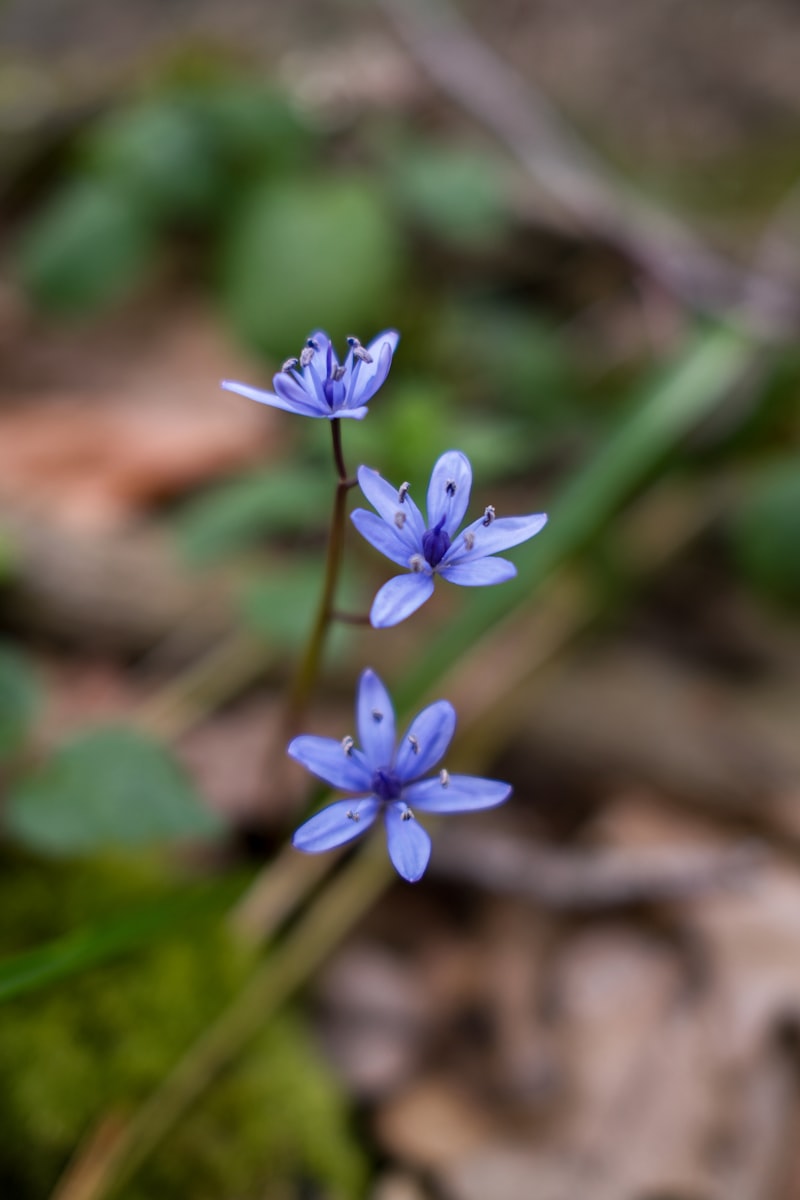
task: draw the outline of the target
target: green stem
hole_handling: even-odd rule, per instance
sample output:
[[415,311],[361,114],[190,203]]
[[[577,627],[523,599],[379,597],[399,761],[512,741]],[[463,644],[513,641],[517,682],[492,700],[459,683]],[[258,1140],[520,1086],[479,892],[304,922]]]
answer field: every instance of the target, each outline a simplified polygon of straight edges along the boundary
[[289,696],[286,717],[286,730],[289,735],[295,733],[299,727],[319,673],[325,641],[335,614],[333,606],[339,575],[344,544],[347,493],[357,482],[348,477],[342,452],[341,425],[340,420],[331,420],[331,426],[334,458],[338,476],[329,534],[323,587],[313,627]]

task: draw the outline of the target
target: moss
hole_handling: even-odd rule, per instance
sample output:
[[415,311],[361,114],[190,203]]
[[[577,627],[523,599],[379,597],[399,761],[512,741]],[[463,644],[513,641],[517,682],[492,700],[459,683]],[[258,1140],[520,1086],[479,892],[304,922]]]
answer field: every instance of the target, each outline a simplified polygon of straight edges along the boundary
[[[48,1195],[75,1148],[106,1116],[130,1113],[247,979],[253,962],[216,921],[185,929],[154,946],[5,1005],[0,1023],[0,1195],[32,1200]],[[344,1200],[359,1194],[364,1182],[364,1161],[348,1130],[346,1106],[316,1055],[300,1020],[286,1013],[270,1022],[240,1060],[205,1095],[123,1193],[125,1200],[142,1200],[158,1195],[192,1196],[192,1200],[246,1200],[297,1192],[297,1180],[311,1180],[320,1195]],[[103,914],[125,911],[171,891],[158,865],[111,862],[67,866],[16,862],[0,870],[0,902],[5,917],[0,949],[5,953],[70,930]]]

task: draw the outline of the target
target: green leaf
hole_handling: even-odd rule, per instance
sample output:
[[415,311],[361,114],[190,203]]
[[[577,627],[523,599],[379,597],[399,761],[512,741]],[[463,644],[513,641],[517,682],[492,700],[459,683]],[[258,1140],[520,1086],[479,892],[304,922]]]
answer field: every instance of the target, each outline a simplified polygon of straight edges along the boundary
[[136,847],[166,840],[212,836],[220,830],[220,821],[203,806],[185,774],[161,746],[131,729],[102,727],[83,734],[55,752],[43,767],[10,788],[5,816],[6,828],[12,837],[35,850],[53,855],[84,854],[109,846]]
[[[297,559],[279,564],[250,584],[240,597],[242,614],[247,624],[270,644],[295,652],[299,651],[308,637],[316,615],[323,581],[324,565],[320,559]],[[358,573],[345,565],[340,576],[335,600],[336,608],[352,613],[362,610],[366,613],[371,598],[363,591]],[[328,651],[333,657],[340,650],[348,632],[345,626],[334,624]]]
[[11,646],[0,643],[0,759],[5,759],[13,755],[24,746],[27,732],[35,717],[39,699],[39,687],[33,671],[26,658]]
[[242,207],[234,213],[222,256],[223,297],[231,320],[243,339],[280,361],[302,345],[302,340],[312,329],[323,326],[337,341],[354,332],[366,340],[392,322],[400,253],[395,228],[379,193],[369,182],[351,178],[345,181],[321,178],[265,184],[253,188]]
[[150,260],[154,249],[153,234],[148,214],[133,196],[105,183],[81,179],[59,191],[24,231],[19,254],[19,268],[23,282],[37,304],[49,311],[66,314],[82,314],[94,311],[119,299],[138,282]]
[[764,468],[749,481],[735,515],[732,531],[733,550],[740,568],[757,589],[774,598],[797,605],[800,599],[800,456],[777,461]]
[[178,98],[166,96],[112,113],[98,124],[87,139],[84,149],[86,164],[93,173],[108,181],[119,192],[133,199],[138,207],[159,219],[204,215],[224,196],[226,179],[219,155],[202,116]]
[[300,467],[295,468],[273,467],[219,486],[186,505],[178,516],[177,529],[180,547],[193,562],[206,563],[223,558],[261,540],[268,534],[293,535],[325,523],[333,492],[333,481],[319,472]]
[[508,226],[508,212],[502,167],[495,158],[473,151],[442,146],[416,147],[403,155],[393,166],[393,193],[412,217],[444,241],[457,245],[483,245],[496,239]]

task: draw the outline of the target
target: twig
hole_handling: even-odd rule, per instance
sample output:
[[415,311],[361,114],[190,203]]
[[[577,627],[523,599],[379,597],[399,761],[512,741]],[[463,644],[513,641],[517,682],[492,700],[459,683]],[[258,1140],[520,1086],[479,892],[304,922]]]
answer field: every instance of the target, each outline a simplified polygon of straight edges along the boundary
[[490,50],[447,0],[378,0],[414,57],[440,87],[506,145],[563,220],[606,240],[640,265],[689,308],[725,313],[733,310],[758,333],[783,337],[794,331],[800,313],[799,290],[773,277],[740,268],[710,249],[686,225],[656,207],[612,171],[560,117],[542,93]]

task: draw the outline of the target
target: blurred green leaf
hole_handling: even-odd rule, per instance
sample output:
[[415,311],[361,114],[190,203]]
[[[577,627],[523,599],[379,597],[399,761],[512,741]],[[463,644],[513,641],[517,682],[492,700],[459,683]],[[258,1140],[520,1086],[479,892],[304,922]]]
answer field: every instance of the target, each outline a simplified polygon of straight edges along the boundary
[[[323,579],[324,564],[320,558],[283,561],[271,571],[264,573],[244,590],[240,603],[244,619],[253,630],[271,644],[276,644],[292,652],[298,651],[307,639],[317,611]],[[349,612],[358,611],[359,602],[366,613],[371,598],[364,593],[358,573],[346,564],[340,576],[336,599],[337,608]],[[327,653],[333,656],[341,650],[347,634],[347,628],[335,623]]]
[[414,219],[444,241],[461,246],[482,246],[502,235],[508,223],[508,211],[502,167],[494,157],[474,151],[442,146],[413,145],[392,164],[393,195]]
[[0,642],[0,759],[5,759],[15,754],[24,745],[29,728],[35,718],[39,699],[39,688],[34,672],[27,659],[13,647]]
[[97,125],[86,140],[84,151],[87,167],[141,209],[158,218],[204,215],[224,195],[226,179],[217,149],[202,116],[178,98],[167,95],[111,114]]
[[758,589],[775,598],[795,604],[800,602],[800,456],[771,463],[751,478],[741,497],[732,527],[732,545],[738,564],[745,575]]
[[400,256],[398,236],[379,192],[367,180],[317,178],[266,184],[253,188],[242,206],[234,210],[222,254],[223,297],[232,323],[244,340],[279,360],[298,350],[304,337],[314,328],[322,326],[339,342],[349,333],[359,334],[366,340],[391,323]]
[[220,82],[196,91],[191,100],[192,106],[201,118],[221,157],[235,168],[261,167],[268,166],[271,172],[294,168],[308,160],[317,140],[310,128],[290,105],[285,95],[260,81],[237,78]]
[[19,251],[19,267],[23,283],[43,309],[65,314],[89,313],[117,300],[139,280],[150,260],[154,249],[153,230],[147,213],[134,197],[111,185],[91,180],[79,180],[57,192],[46,207],[35,216],[23,234]]
[[69,977],[138,947],[149,947],[159,940],[174,936],[176,930],[188,922],[202,920],[222,912],[241,890],[241,881],[225,879],[163,897],[116,917],[103,919],[58,939],[0,960],[0,1002],[39,989],[60,979]]
[[184,506],[176,522],[180,547],[192,561],[204,563],[221,559],[259,541],[269,534],[294,534],[325,524],[333,492],[333,480],[321,472],[304,468],[273,467],[222,485]]
[[134,847],[172,839],[205,837],[219,832],[220,820],[205,809],[184,773],[159,744],[128,728],[101,728],[84,733],[56,751],[41,768],[12,786],[6,803],[5,826],[10,835],[23,844],[51,855],[84,854],[108,846]]

